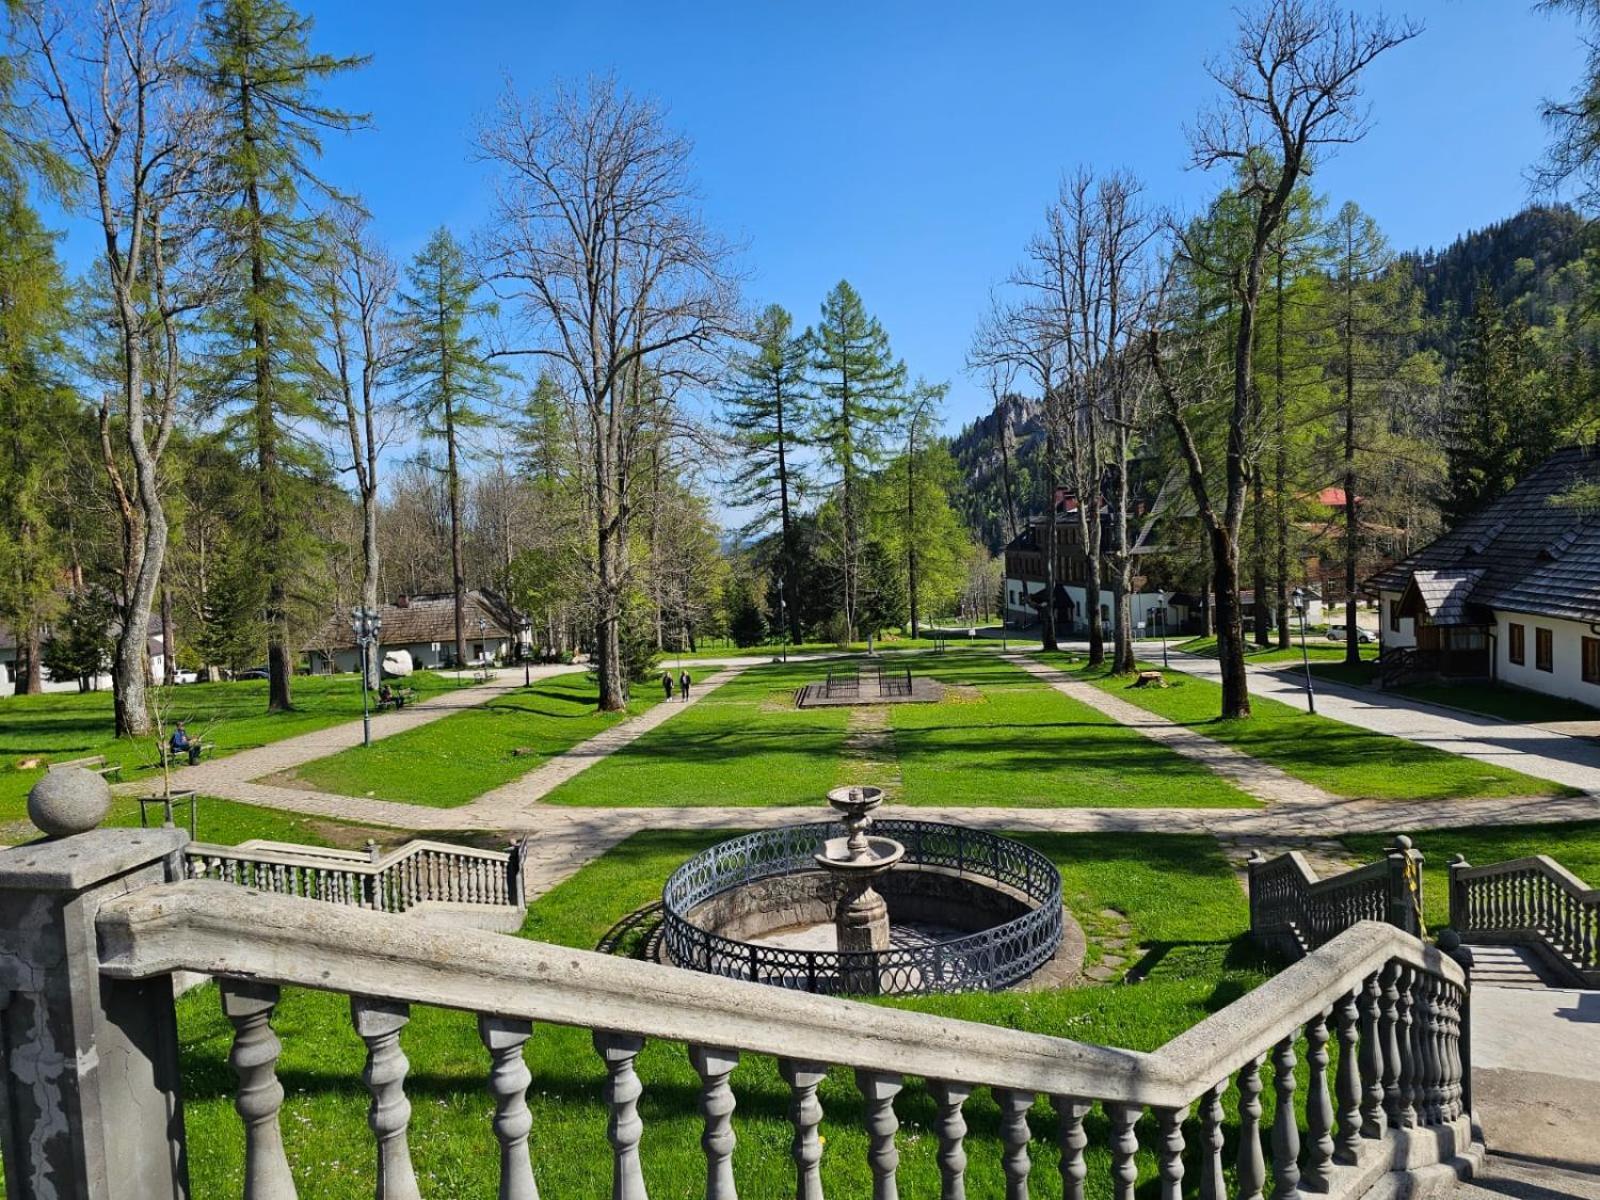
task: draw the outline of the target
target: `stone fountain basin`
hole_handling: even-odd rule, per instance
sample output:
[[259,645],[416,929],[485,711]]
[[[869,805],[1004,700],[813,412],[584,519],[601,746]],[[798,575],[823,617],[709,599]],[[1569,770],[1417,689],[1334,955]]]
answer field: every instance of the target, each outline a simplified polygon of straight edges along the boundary
[[851,856],[848,836],[825,839],[823,851],[815,855],[816,862],[826,870],[843,875],[869,875],[887,871],[905,856],[905,846],[897,840],[868,836],[866,853],[859,858]]

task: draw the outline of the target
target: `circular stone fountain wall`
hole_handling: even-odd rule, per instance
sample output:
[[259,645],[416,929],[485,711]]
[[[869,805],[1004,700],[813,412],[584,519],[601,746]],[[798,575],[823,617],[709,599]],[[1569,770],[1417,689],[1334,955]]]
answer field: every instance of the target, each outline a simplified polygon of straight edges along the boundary
[[826,840],[844,835],[843,823],[786,826],[724,841],[685,862],[669,879],[663,893],[662,955],[669,963],[697,971],[814,992],[900,994],[993,990],[1016,986],[1053,959],[1062,941],[1064,921],[1059,870],[1045,855],[1014,839],[954,825],[908,820],[878,820],[870,831],[905,845],[904,859],[872,881],[889,908],[891,939],[887,949],[853,953],[838,952],[833,928],[841,883],[814,860]]

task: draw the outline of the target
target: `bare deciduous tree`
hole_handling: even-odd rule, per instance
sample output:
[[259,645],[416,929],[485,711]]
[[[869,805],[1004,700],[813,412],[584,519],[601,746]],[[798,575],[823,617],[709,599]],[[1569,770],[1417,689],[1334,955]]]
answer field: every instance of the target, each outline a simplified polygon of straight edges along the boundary
[[601,709],[618,711],[627,703],[627,680],[620,653],[620,627],[631,574],[628,540],[634,505],[630,491],[645,429],[659,418],[647,378],[663,376],[666,360],[679,372],[730,330],[736,308],[729,247],[702,225],[688,179],[689,144],[669,129],[660,108],[601,78],[580,87],[560,87],[543,103],[508,95],[478,138],[482,152],[500,171],[493,224],[483,244],[486,274],[500,295],[517,303],[529,330],[541,336],[538,344],[506,351],[544,356],[562,364],[572,399],[580,411],[591,456],[595,650]]
[[116,729],[120,735],[145,735],[152,725],[147,702],[147,647],[149,624],[166,553],[168,527],[158,470],[173,430],[183,381],[184,320],[209,296],[213,277],[197,269],[189,254],[198,242],[197,224],[207,209],[208,112],[183,69],[190,27],[167,0],[101,0],[94,4],[31,3],[22,9],[30,82],[48,115],[52,146],[78,177],[73,201],[96,218],[101,232],[102,298],[115,333],[117,376],[99,402],[101,452],[121,523],[122,551],[119,626],[113,660]]
[[1224,95],[1190,132],[1193,162],[1204,170],[1221,164],[1234,170],[1233,188],[1250,212],[1249,230],[1236,256],[1226,263],[1208,262],[1204,250],[1188,243],[1183,230],[1175,231],[1178,256],[1230,281],[1237,315],[1232,354],[1232,391],[1224,475],[1219,487],[1209,480],[1186,414],[1189,400],[1176,387],[1178,378],[1163,361],[1163,338],[1159,330],[1149,338],[1150,356],[1189,475],[1196,504],[1210,542],[1215,585],[1224,718],[1250,715],[1239,592],[1240,531],[1253,464],[1250,442],[1254,397],[1255,326],[1268,254],[1296,187],[1319,155],[1362,138],[1369,122],[1361,100],[1360,74],[1381,54],[1419,34],[1420,25],[1347,12],[1329,0],[1268,0],[1241,14],[1238,39],[1232,52],[1209,69]]

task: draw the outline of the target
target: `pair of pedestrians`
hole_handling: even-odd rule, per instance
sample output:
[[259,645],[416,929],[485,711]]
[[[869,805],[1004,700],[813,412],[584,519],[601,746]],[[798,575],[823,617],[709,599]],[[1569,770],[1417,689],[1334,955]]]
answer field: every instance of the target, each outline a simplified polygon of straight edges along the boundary
[[[689,702],[691,680],[689,674],[686,670],[681,672],[678,678],[678,687],[682,702]],[[670,701],[674,694],[674,681],[670,671],[663,671],[662,680],[665,699]]]

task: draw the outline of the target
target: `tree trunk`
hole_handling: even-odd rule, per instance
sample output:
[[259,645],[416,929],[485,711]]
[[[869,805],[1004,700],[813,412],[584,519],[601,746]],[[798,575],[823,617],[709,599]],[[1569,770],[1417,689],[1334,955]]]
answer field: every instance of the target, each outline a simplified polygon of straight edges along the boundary
[[915,490],[914,479],[915,451],[914,438],[908,439],[907,474],[907,517],[906,536],[908,559],[908,585],[910,636],[914,639],[918,636],[919,624],[917,560],[917,543],[915,513]]
[[[444,410],[447,448],[447,482],[451,529],[451,548],[455,651],[457,667],[467,662],[465,634],[465,583],[463,543],[462,539],[459,464],[453,400],[446,389]],[[442,385],[448,390],[448,376]]]
[[1278,616],[1278,648],[1290,648],[1289,609],[1289,528],[1287,491],[1286,376],[1284,322],[1285,264],[1287,248],[1277,256],[1275,279],[1276,306],[1275,317],[1275,435],[1276,445],[1274,509],[1276,542],[1276,605]]
[[[1345,381],[1346,414],[1344,443],[1346,632],[1345,661],[1347,665],[1357,666],[1361,662],[1357,622],[1357,584],[1360,529],[1357,506],[1355,369],[1353,358],[1354,328],[1354,292],[1347,297],[1347,312],[1345,326]],[[1355,281],[1352,273],[1348,286],[1353,290]]]
[[1221,666],[1222,701],[1221,716],[1225,719],[1249,717],[1251,710],[1243,647],[1244,640],[1241,607],[1239,601],[1237,544],[1223,528],[1216,528],[1211,533],[1219,661]]
[[37,621],[29,620],[17,632],[17,657],[14,665],[16,673],[14,694],[18,696],[43,693],[43,680],[40,631]]
[[163,657],[163,684],[169,686],[175,682],[176,666],[176,639],[172,608],[172,597],[170,587],[163,585],[161,591],[161,610]]
[[1116,510],[1113,517],[1113,545],[1112,549],[1114,633],[1113,672],[1127,673],[1136,670],[1136,650],[1134,645],[1132,615],[1132,565],[1128,542],[1127,514],[1129,499],[1127,462],[1128,452],[1126,427],[1119,418],[1114,431],[1114,481]]
[[1048,521],[1044,527],[1046,536],[1044,555],[1046,566],[1046,595],[1042,615],[1042,647],[1045,652],[1059,651],[1058,631],[1056,617],[1057,565],[1057,477],[1056,473],[1057,449],[1054,433],[1048,433],[1046,450],[1047,462]]

